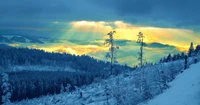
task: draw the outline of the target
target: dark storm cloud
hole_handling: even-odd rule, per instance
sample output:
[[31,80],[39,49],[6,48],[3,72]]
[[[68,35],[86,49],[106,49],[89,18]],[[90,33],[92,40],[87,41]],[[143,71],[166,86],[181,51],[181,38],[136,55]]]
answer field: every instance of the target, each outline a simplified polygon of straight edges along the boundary
[[198,0],[94,0],[96,1],[92,0],[95,5],[95,1],[96,2],[100,4],[99,8],[102,4],[105,7],[114,9],[114,10],[120,18],[126,21],[134,23],[138,23],[142,25],[156,26],[163,27],[172,27],[189,28],[196,29],[193,27],[199,27],[200,23],[200,13],[199,15],[200,5],[199,7],[200,1]]
[[[28,17],[31,21],[35,17],[49,16],[58,15],[58,16],[62,14],[70,11],[70,9],[69,5],[64,5],[67,3],[63,0],[57,0],[58,2],[53,1],[55,0],[23,0],[17,1],[9,0],[5,0],[1,2],[0,7],[0,12],[3,17],[7,17],[8,16],[10,18],[9,16],[15,16],[13,17],[12,18],[20,18],[25,19],[22,17]],[[34,17],[32,18],[32,19],[29,17]]]
[[192,29],[196,31],[199,29],[200,21],[200,13],[199,15],[200,5],[199,7],[200,1],[198,0],[14,0],[16,1],[10,0],[1,0],[0,7],[0,28],[20,28],[18,27],[27,28],[48,28],[49,24],[53,22],[53,21],[66,22],[74,21],[78,20],[109,21],[122,20],[133,24],[147,26],[170,27],[187,28]]
[[[97,8],[88,1],[82,0],[26,0],[14,1],[13,3],[13,0],[3,0],[5,1],[1,2],[0,7],[1,20],[9,20],[7,19],[14,20],[34,21],[51,21],[55,20],[62,21],[83,20],[93,20],[100,19],[104,20],[106,18],[105,17],[109,18],[106,13],[110,11],[105,12],[103,8]],[[105,13],[105,16],[104,18],[103,14],[101,13]]]
[[148,13],[153,9],[151,4],[149,0],[96,0],[91,0],[91,2],[93,1],[94,5],[95,3],[100,6],[102,5],[108,8],[111,8],[115,10],[118,14],[123,15],[139,15]]

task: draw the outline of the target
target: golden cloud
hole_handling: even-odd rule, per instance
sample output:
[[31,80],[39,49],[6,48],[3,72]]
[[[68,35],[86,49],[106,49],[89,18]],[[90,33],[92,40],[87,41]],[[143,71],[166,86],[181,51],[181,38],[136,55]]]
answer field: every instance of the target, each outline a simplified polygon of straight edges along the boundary
[[[122,21],[107,22],[101,21],[74,21],[70,23],[71,27],[69,30],[68,28],[64,31],[67,32],[63,34],[61,39],[70,39],[91,41],[103,44],[104,40],[108,38],[107,33],[110,31],[114,30],[117,32],[114,36],[114,39],[127,40],[129,40],[136,41],[137,39],[138,32],[142,32],[144,34],[146,43],[159,42],[159,43],[171,45],[176,47],[177,48],[172,50],[161,48],[149,48],[147,47],[144,49],[148,51],[145,56],[147,58],[152,57],[157,60],[161,58],[165,54],[169,53],[176,52],[175,50],[177,49],[180,51],[186,52],[188,50],[190,42],[193,42],[197,44],[200,42],[200,36],[199,34],[187,29],[167,28],[151,27],[139,26],[131,24],[126,23]],[[98,45],[94,45],[91,43],[87,45],[83,45],[76,43],[78,44],[71,42],[62,42],[66,44],[64,45],[56,45],[54,44],[50,46],[46,47],[41,47],[32,45],[29,47],[34,48],[42,49],[49,52],[57,52],[73,54],[77,55],[81,55],[85,54],[90,55],[94,55],[94,57],[103,59],[104,55],[102,52],[106,52],[108,51],[108,47]],[[134,53],[138,48],[139,50],[138,46],[137,46],[129,44],[125,46],[119,50],[123,50],[121,54],[118,55],[122,57],[117,60],[122,63],[126,63],[130,65],[135,64],[135,62],[130,62],[130,56],[133,60],[137,59],[135,57],[131,55],[127,55],[131,52],[130,51]],[[59,24],[59,22],[55,22],[54,24]],[[98,39],[102,39],[100,40],[95,40],[95,38]],[[100,32],[103,35],[99,35]]]
[[74,28],[78,31],[81,32],[88,32],[101,33],[105,33],[109,31],[110,30],[112,30],[112,27],[108,25],[110,23],[102,21],[97,22],[93,21],[75,21],[70,23],[73,27]]
[[19,47],[21,45],[19,44],[9,44],[9,46],[15,47]]
[[45,47],[45,48],[43,47],[37,48],[40,49],[50,52],[57,52],[66,53],[78,55],[88,54],[93,53],[105,51],[108,49],[106,48],[101,46],[91,45],[79,45],[69,46],[59,45],[61,46],[57,46]]
[[34,48],[37,49],[37,45],[35,44],[33,44],[26,47],[30,48]]
[[[75,22],[71,22],[71,24],[73,27],[74,28],[81,32],[85,32],[102,33],[106,35],[102,36],[102,39],[105,39],[109,37],[106,34],[110,31],[114,30],[117,32],[114,37],[116,39],[135,40],[136,42],[138,32],[142,32],[145,36],[145,40],[144,40],[146,43],[157,42],[165,44],[167,44],[175,46],[182,51],[185,51],[187,45],[187,49],[190,42],[198,43],[200,39],[199,37],[200,35],[196,33],[191,30],[187,29],[169,28],[150,27],[138,26],[131,24],[126,23],[122,21],[107,22],[101,21],[97,22],[93,21],[73,21]],[[92,35],[94,34],[89,34]]]

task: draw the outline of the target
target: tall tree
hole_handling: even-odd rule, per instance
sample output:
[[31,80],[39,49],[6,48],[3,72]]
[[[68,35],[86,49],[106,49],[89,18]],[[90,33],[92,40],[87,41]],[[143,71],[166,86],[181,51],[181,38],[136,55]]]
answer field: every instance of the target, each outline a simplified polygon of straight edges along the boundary
[[140,45],[140,52],[138,52],[138,56],[139,54],[138,59],[140,62],[140,66],[142,69],[143,63],[143,54],[144,40],[144,36],[142,32],[139,32],[138,36],[137,34],[138,38],[137,43],[141,44]]
[[140,91],[142,94],[143,99],[153,98],[151,97],[153,97],[150,92],[149,89],[149,85],[147,83],[147,78],[145,76],[145,72],[143,66],[144,65],[143,62],[143,48],[145,43],[144,42],[144,36],[142,32],[139,32],[138,36],[137,34],[138,38],[137,43],[141,44],[140,45],[140,51],[138,53],[139,57],[138,55],[138,59],[140,62],[140,64],[139,64],[141,68],[142,72],[142,75],[140,77]]
[[113,64],[116,63],[117,63],[116,58],[115,54],[116,56],[116,50],[120,48],[119,47],[114,45],[114,40],[113,36],[115,32],[116,34],[116,31],[111,31],[107,34],[109,37],[109,39],[106,39],[104,45],[110,46],[109,47],[109,52],[107,52],[105,58],[106,56],[106,59],[110,58],[110,71],[112,76],[113,70]]
[[191,42],[190,47],[188,51],[188,57],[194,56],[194,51],[193,42]]

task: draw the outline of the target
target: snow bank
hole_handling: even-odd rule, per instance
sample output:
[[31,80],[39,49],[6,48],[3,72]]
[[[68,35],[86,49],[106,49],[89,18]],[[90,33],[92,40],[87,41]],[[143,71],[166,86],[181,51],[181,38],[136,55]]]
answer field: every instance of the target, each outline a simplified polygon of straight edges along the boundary
[[142,105],[200,105],[200,63],[194,65],[193,66],[192,64],[190,68],[186,70],[181,74],[177,76],[175,80],[170,83],[170,86],[171,88],[167,90],[162,94],[161,94],[154,98],[156,99],[151,100],[147,103],[139,104]]

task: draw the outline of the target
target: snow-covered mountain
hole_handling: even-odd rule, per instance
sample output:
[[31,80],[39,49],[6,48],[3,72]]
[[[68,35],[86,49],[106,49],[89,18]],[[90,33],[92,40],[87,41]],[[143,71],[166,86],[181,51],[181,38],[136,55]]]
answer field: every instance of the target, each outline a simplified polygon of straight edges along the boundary
[[30,37],[19,35],[0,35],[0,43],[40,43],[40,44],[44,43],[40,38],[36,38]]
[[[189,69],[183,71],[183,61],[176,61],[178,62],[166,63],[162,64],[148,67],[144,69],[145,74],[147,79],[148,89],[154,99],[149,101],[144,102],[144,98],[140,91],[137,87],[137,83],[141,84],[140,77],[142,72],[132,71],[121,74],[117,76],[112,76],[105,80],[100,80],[88,86],[84,86],[80,88],[73,92],[67,92],[57,95],[50,96],[46,96],[39,98],[13,103],[13,105],[70,105],[116,105],[117,103],[120,105],[200,105],[199,101],[200,95],[200,73],[199,66],[200,68],[200,63],[192,65]],[[157,74],[158,71],[164,71],[168,79],[173,75],[171,71],[177,72],[178,75],[173,82],[169,82],[169,89],[163,90],[163,94],[159,89],[158,82],[160,81]]]

